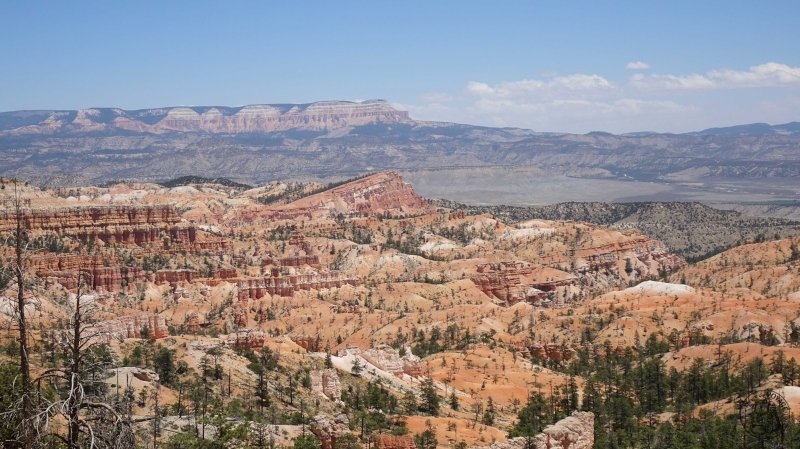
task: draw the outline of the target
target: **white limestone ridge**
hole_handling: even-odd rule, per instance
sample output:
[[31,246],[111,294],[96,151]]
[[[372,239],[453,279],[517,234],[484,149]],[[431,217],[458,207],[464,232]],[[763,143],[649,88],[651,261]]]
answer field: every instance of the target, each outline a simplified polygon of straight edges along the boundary
[[406,123],[411,121],[406,111],[397,110],[384,100],[369,100],[360,102],[342,101],[324,101],[306,104],[257,104],[240,107],[207,106],[193,107],[186,106],[137,110],[124,110],[116,108],[90,108],[73,111],[52,111],[41,121],[11,130],[9,134],[39,134],[95,132],[122,130],[159,134],[167,132],[199,132],[232,134],[286,131],[293,130],[327,131],[375,123]]

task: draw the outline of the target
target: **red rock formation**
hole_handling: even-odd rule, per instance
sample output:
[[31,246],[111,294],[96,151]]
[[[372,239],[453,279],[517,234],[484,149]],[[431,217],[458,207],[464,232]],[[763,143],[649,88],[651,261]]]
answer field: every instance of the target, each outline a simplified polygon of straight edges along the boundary
[[160,270],[154,273],[154,282],[157,284],[161,284],[168,283],[174,286],[179,283],[190,283],[197,275],[197,271],[188,269],[184,269],[170,270],[166,269],[164,270]]
[[[181,250],[185,251],[217,254],[228,250],[229,242],[223,239],[198,232],[193,225],[182,222],[174,207],[166,205],[146,206],[92,206],[46,209],[22,209],[23,226],[34,235],[46,234],[92,242],[99,239],[108,244],[133,245],[139,248],[132,248],[136,257]],[[65,253],[48,254],[44,253],[34,254],[28,264],[41,277],[51,283],[58,283],[73,291],[78,285],[79,273],[83,275],[88,287],[92,289],[112,292],[121,291],[135,282],[145,280],[145,274],[140,268],[123,266],[122,260],[116,254],[101,248],[100,255],[93,256]],[[173,285],[179,282],[191,282],[196,275],[194,271],[178,270],[165,270],[149,278],[158,283],[168,282]],[[12,210],[2,210],[0,214],[0,233],[11,231],[16,225],[16,213]]]
[[[174,207],[169,205],[148,205],[146,206],[89,206],[47,209],[23,209],[23,226],[34,234],[47,233],[70,237],[82,241],[93,241],[98,239],[108,244],[133,245],[158,249],[182,250],[214,254],[218,254],[229,249],[229,242],[222,238],[198,232],[194,225],[183,222]],[[1,210],[0,215],[0,234],[13,230],[16,225],[16,213],[12,210]]]
[[314,267],[320,266],[320,261],[318,256],[314,255],[295,255],[293,256],[289,256],[278,259],[278,263],[282,266],[289,267],[301,267],[306,265]]
[[416,193],[411,185],[405,182],[399,174],[392,172],[386,172],[373,175],[339,186],[327,191],[301,199],[287,205],[288,209],[298,208],[325,212],[321,215],[341,213],[346,214],[361,213],[371,215],[375,215],[383,213],[416,214],[430,210],[427,202]]
[[316,352],[319,350],[318,346],[319,342],[318,338],[313,337],[305,335],[299,336],[292,336],[291,339],[294,343],[301,347],[310,352]]
[[44,279],[50,284],[58,283],[67,289],[73,291],[77,289],[79,277],[82,276],[81,281],[87,289],[111,292],[121,291],[137,282],[146,280],[145,272],[141,268],[121,266],[115,256],[87,256],[71,254],[44,254],[35,254],[30,258],[28,263],[38,276]]
[[233,320],[236,325],[241,328],[246,327],[248,322],[248,316],[247,309],[243,307],[235,307],[233,314]]
[[278,265],[285,267],[301,267],[306,265],[314,267],[320,267],[320,262],[319,257],[315,253],[311,245],[302,234],[297,233],[293,233],[288,240],[288,246],[294,251],[292,255],[278,259]]
[[[632,257],[645,264],[651,261],[671,271],[686,266],[686,261],[682,258],[673,254],[659,241],[645,237],[640,237],[624,241],[601,246],[581,249],[575,254],[585,262],[578,265],[578,269],[583,272],[590,272],[609,271],[616,274],[619,261],[629,253]],[[637,273],[642,276],[650,273]]]
[[262,330],[254,329],[241,329],[236,332],[229,335],[226,340],[227,346],[234,349],[258,349],[263,347],[266,339],[266,337]]
[[255,211],[251,210],[245,211],[237,218],[242,221],[269,220],[288,220],[335,216],[339,214],[355,216],[388,214],[395,216],[417,215],[433,210],[424,199],[418,195],[410,184],[406,183],[399,174],[392,172],[384,172],[365,177],[333,188],[326,191],[305,197],[288,204]]
[[312,254],[313,250],[310,243],[305,239],[305,236],[296,232],[291,234],[288,243],[291,246],[296,247],[301,250],[306,254]]
[[199,333],[201,322],[200,315],[196,312],[191,312],[186,318],[186,327],[189,332],[193,334]]
[[547,343],[543,344],[535,343],[531,343],[527,348],[531,356],[540,360],[549,359],[557,362],[570,360],[578,353],[573,349],[554,343]]
[[228,279],[235,278],[238,276],[235,268],[221,268],[214,271],[212,277],[215,279]]
[[371,436],[371,444],[374,449],[417,449],[413,439],[410,435],[401,435],[379,434]]
[[[543,270],[525,262],[517,261],[504,261],[500,262],[484,264],[477,266],[477,274],[470,278],[486,295],[499,299],[509,306],[524,301],[536,304],[543,300],[547,297],[547,292],[553,291],[558,287],[574,284],[576,279],[567,273],[549,269],[546,273],[537,274],[537,270]],[[541,278],[549,278],[549,281],[542,281]]]
[[358,280],[342,272],[315,272],[296,274],[283,274],[279,269],[274,268],[269,276],[260,278],[240,279],[236,281],[238,292],[238,300],[257,299],[261,298],[269,294],[275,296],[292,297],[296,291],[329,288],[337,288],[347,285],[358,285]]
[[[173,206],[163,205],[152,205],[148,206],[92,206],[46,209],[22,209],[23,225],[26,229],[33,231],[50,231],[57,232],[61,235],[85,235],[102,230],[121,226],[126,227],[145,228],[149,226],[161,227],[179,224],[181,220]],[[0,233],[13,230],[16,223],[16,213],[12,210],[0,211]]]

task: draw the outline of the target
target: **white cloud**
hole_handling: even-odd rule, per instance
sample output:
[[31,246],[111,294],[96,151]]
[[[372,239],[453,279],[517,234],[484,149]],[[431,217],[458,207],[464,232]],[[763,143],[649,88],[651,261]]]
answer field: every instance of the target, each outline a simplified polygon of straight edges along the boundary
[[741,71],[726,69],[709,71],[704,74],[681,75],[659,74],[650,75],[636,74],[631,77],[630,81],[632,86],[644,90],[677,90],[710,89],[753,88],[796,85],[800,86],[800,67],[791,67],[787,65],[773,62],[753,66],[745,71]]
[[715,83],[710,79],[704,75],[694,74],[685,76],[667,75],[653,74],[655,75],[634,74],[630,80],[632,86],[644,90],[670,90],[693,89],[709,89],[715,87]]
[[[647,131],[683,132],[728,124],[759,122],[781,123],[796,120],[800,95],[800,68],[771,62],[740,70],[714,70],[686,75],[633,73],[627,82],[616,83],[598,74],[543,75],[536,78],[491,83],[475,80],[466,84],[463,89],[422,95],[416,104],[404,105],[414,118],[422,120],[447,121],[492,126],[509,126],[546,131],[584,132],[594,130],[614,132]],[[711,94],[714,89],[742,89],[751,87],[775,87],[769,91],[741,92],[723,96]]]
[[529,79],[503,82],[493,86],[483,82],[472,81],[468,83],[466,90],[470,94],[482,97],[488,97],[503,98],[523,96],[535,96],[539,97],[557,95],[566,95],[583,94],[614,89],[614,85],[606,79],[598,75],[578,74],[563,76],[557,76],[546,79]]
[[651,67],[648,63],[641,61],[631,61],[626,64],[626,68],[630,70],[645,70],[650,68]]

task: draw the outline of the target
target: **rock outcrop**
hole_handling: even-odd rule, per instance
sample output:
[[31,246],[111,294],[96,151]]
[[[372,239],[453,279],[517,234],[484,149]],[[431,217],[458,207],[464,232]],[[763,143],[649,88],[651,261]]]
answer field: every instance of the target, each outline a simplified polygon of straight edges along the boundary
[[471,277],[472,282],[476,284],[484,293],[501,301],[506,305],[512,305],[522,301],[537,305],[547,302],[548,293],[553,291],[557,288],[574,284],[577,280],[568,273],[541,267],[536,267],[526,262],[518,261],[503,261],[495,263],[482,264],[477,267],[477,273]]
[[488,447],[492,449],[522,449],[526,448],[535,449],[592,449],[594,442],[594,414],[590,412],[574,412],[572,415],[544,428],[542,433],[535,436],[530,447],[525,437],[518,437],[510,439],[504,443],[495,443]]
[[264,332],[258,329],[247,329],[245,328],[231,334],[226,339],[226,343],[228,347],[235,349],[258,349],[264,346],[266,338]]
[[197,275],[197,271],[186,269],[178,269],[176,270],[160,270],[154,273],[154,281],[158,284],[168,283],[174,286],[176,283],[186,283],[191,282]]
[[258,299],[267,295],[287,297],[292,297],[296,291],[305,290],[314,290],[341,287],[345,285],[358,285],[359,281],[353,276],[337,271],[307,272],[286,274],[277,268],[272,270],[270,275],[265,277],[241,279],[235,281],[237,288],[239,300]]
[[29,266],[34,269],[37,275],[45,280],[48,285],[59,284],[68,290],[76,291],[80,283],[83,289],[111,292],[115,292],[125,290],[136,283],[147,280],[147,275],[145,271],[138,267],[121,266],[117,260],[112,257],[107,259],[99,256],[88,256],[69,254],[36,254],[29,259]]
[[428,203],[417,194],[411,185],[395,172],[383,172],[360,179],[334,188],[316,196],[308,197],[295,202],[295,206],[306,204],[319,207],[325,207],[331,211],[346,213],[360,213],[372,215],[382,213],[390,213],[413,214],[428,210]]
[[346,415],[342,414],[332,420],[319,414],[313,418],[310,424],[311,431],[320,439],[322,449],[335,449],[336,439],[351,432],[349,426],[349,420]]
[[145,328],[149,334],[150,338],[157,339],[167,337],[169,333],[164,317],[155,314],[143,313],[143,314],[121,317],[111,320],[100,322],[95,325],[101,333],[107,337],[120,339],[131,338],[142,338]]
[[[196,252],[217,252],[227,248],[227,241],[221,238],[200,233],[195,225],[183,221],[173,205],[147,205],[145,206],[93,206],[46,208],[25,208],[21,210],[22,224],[33,236],[44,234],[70,237],[76,241],[92,244],[98,239],[106,244],[131,245],[156,249],[181,250]],[[0,234],[7,234],[16,228],[16,214],[13,209],[0,210]]]
[[315,370],[310,372],[312,390],[322,394],[329,399],[337,401],[341,399],[342,388],[340,379],[335,369],[323,369],[321,370]]
[[[23,227],[31,231],[50,231],[69,236],[83,236],[96,235],[102,239],[117,239],[123,242],[142,243],[152,241],[148,226],[160,229],[177,225],[182,221],[174,207],[165,205],[150,205],[146,206],[101,206],[67,207],[48,209],[36,209],[26,208],[21,211]],[[0,212],[0,233],[9,232],[16,226],[16,213],[11,209]],[[119,228],[120,233],[110,232]]]
[[645,237],[640,237],[596,247],[586,248],[577,252],[578,259],[575,267],[582,273],[608,271],[615,274],[619,272],[620,261],[630,260],[632,269],[635,273],[636,278],[651,277],[658,276],[660,268],[670,271],[686,266],[686,260],[670,252],[663,243],[657,240]]
[[537,360],[549,359],[558,362],[565,360],[569,361],[575,356],[577,352],[575,349],[556,343],[531,343],[525,348],[530,356],[535,358]]
[[288,204],[269,209],[241,219],[262,219],[285,220],[335,216],[340,214],[348,216],[388,214],[394,216],[417,215],[431,210],[429,205],[397,172],[383,172],[361,178],[316,194],[305,197]]
[[339,351],[339,356],[353,355],[357,355],[376,367],[399,377],[405,374],[413,376],[419,376],[423,374],[421,359],[413,354],[410,350],[406,350],[405,354],[401,357],[398,351],[390,346],[386,345],[378,345],[377,347],[363,350],[357,347],[348,347]]

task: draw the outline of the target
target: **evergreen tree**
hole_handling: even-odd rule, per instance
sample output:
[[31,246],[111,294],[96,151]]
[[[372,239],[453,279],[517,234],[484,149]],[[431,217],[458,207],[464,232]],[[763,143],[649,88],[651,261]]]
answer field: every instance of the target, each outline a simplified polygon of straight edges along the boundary
[[532,437],[542,432],[545,426],[552,423],[552,418],[549,413],[549,408],[546,398],[540,393],[533,393],[529,396],[527,404],[518,412],[518,419],[516,423],[509,433],[511,437]]
[[405,394],[403,398],[403,408],[406,414],[410,415],[418,413],[418,402],[416,396],[413,392],[409,390]]
[[490,396],[487,401],[487,405],[485,410],[481,421],[484,425],[488,425],[490,426],[494,424],[496,410],[495,409],[493,400]]
[[432,379],[426,378],[422,384],[422,400],[419,406],[419,410],[424,413],[433,416],[438,416],[440,408],[440,399],[437,393]]
[[414,436],[413,439],[417,448],[418,449],[436,449],[438,444],[436,436],[436,431],[429,419],[426,422],[426,430],[421,433]]
[[306,433],[296,437],[293,441],[292,449],[320,449],[321,445],[319,439],[314,435],[310,433]]
[[154,362],[155,371],[158,373],[160,382],[165,385],[170,385],[174,380],[175,374],[174,351],[164,348],[159,348],[155,355]]
[[460,406],[458,398],[456,395],[455,390],[451,393],[451,394],[449,398],[449,407],[455,411],[458,411]]

